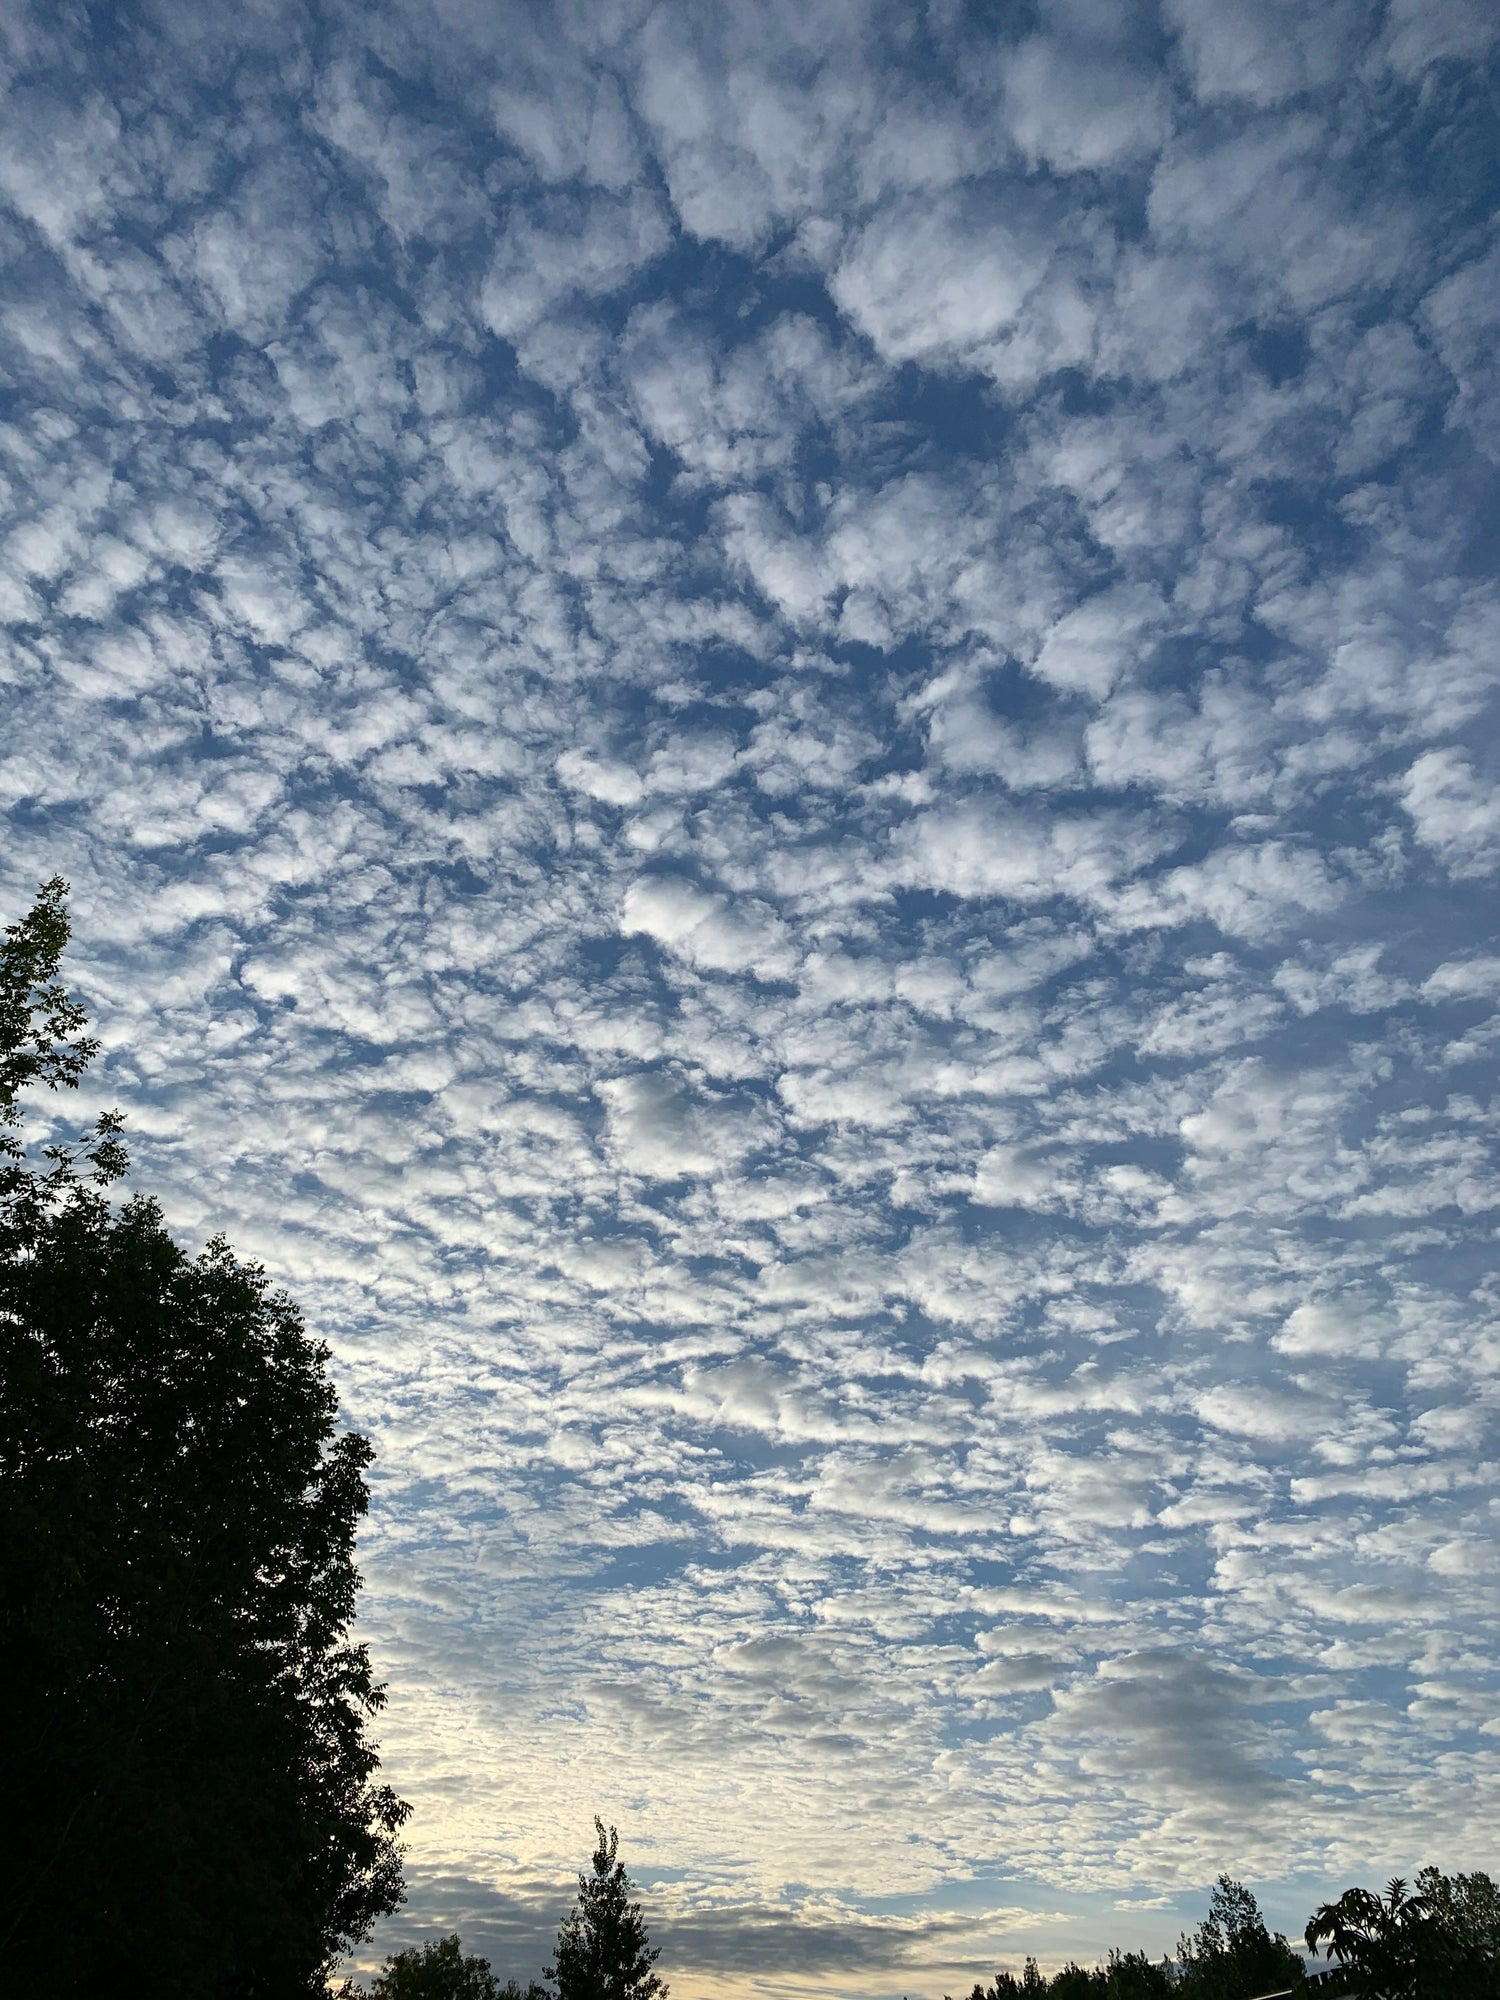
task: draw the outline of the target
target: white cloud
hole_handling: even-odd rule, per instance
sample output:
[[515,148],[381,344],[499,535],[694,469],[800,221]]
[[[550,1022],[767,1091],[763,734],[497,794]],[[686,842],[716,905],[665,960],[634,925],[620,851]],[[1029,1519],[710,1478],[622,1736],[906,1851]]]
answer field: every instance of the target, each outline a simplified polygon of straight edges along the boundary
[[1026,1148],[1010,1146],[997,1146],[989,1149],[976,1164],[973,1182],[974,1199],[987,1204],[1041,1209],[1052,1205],[1058,1197],[1058,1168],[1047,1156]]
[[551,75],[529,77],[524,86],[510,77],[493,88],[490,101],[497,128],[523,151],[545,181],[552,183],[580,178],[610,190],[625,190],[639,178],[644,164],[630,112],[619,81],[611,75],[559,74],[554,64]]
[[624,807],[638,804],[646,788],[640,773],[622,762],[595,757],[579,750],[567,750],[557,760],[558,773],[565,783],[604,803]]
[[[1234,1862],[1272,1884],[1468,1839],[1487,1741],[1453,1686],[1492,1688],[1486,1546],[1499,1341],[1491,1282],[1495,601],[1475,551],[1492,376],[1470,77],[1490,29],[1468,10],[1177,6],[1164,49],[1134,10],[1061,0],[999,41],[936,9],[915,52],[879,9],[716,11],[671,1],[563,14],[383,4],[306,36],[253,9],[208,32],[190,7],[106,49],[53,9],[24,17],[27,82],[0,120],[0,362],[15,399],[0,436],[7,910],[59,867],[75,882],[76,976],[107,1050],[91,1108],[126,1107],[146,1186],[189,1238],[223,1227],[302,1298],[381,1464],[363,1557],[393,1778],[416,1796],[413,1924],[439,1920],[442,1880],[509,1885],[528,1921],[572,1877],[595,1808],[650,1832],[693,1980],[746,1910],[858,1939],[910,1991],[953,1983],[937,1959],[991,1934],[932,1914],[955,1883],[1003,1866],[1039,1908],[1139,1909]],[[869,1942],[873,1893],[914,1898],[910,1952]],[[868,1805],[858,1883],[837,1802]],[[1163,1912],[1131,1918],[1153,1952],[1176,1936]]]
[[1119,588],[1090,599],[1060,619],[1049,631],[1034,665],[1034,671],[1049,684],[1066,693],[1081,693],[1101,701],[1123,675],[1139,662],[1163,613],[1158,594],[1139,585]]
[[831,279],[832,296],[889,360],[954,359],[980,351],[1015,324],[1045,269],[1048,253],[1036,233],[954,199],[887,210],[868,223],[844,253]]
[[724,972],[754,972],[758,978],[788,977],[794,961],[787,947],[785,928],[771,910],[758,901],[705,892],[684,879],[662,876],[645,876],[630,884],[625,894],[621,926],[626,934],[646,934],[672,953],[703,969]]
[[1491,868],[1500,849],[1500,795],[1475,770],[1469,758],[1455,748],[1425,751],[1409,768],[1402,783],[1402,802],[1414,822],[1418,840],[1436,851],[1453,876],[1464,878],[1481,875]]
[[1370,1299],[1354,1295],[1307,1301],[1295,1307],[1272,1342],[1278,1351],[1293,1356],[1371,1356],[1381,1351],[1384,1316]]
[[576,292],[590,298],[615,292],[668,246],[671,231],[666,217],[650,195],[639,188],[626,195],[550,196],[515,214],[503,229],[481,288],[480,303],[486,324],[503,337],[514,341],[528,334],[545,315]]
[[1347,0],[1335,0],[1312,15],[1292,0],[1260,0],[1252,6],[1236,6],[1229,0],[1168,0],[1166,15],[1175,28],[1198,95],[1205,99],[1244,99],[1260,106],[1272,106],[1311,88],[1327,85],[1348,69],[1359,50],[1365,27],[1365,10]]
[[284,166],[268,160],[248,174],[236,190],[233,204],[211,211],[191,232],[192,267],[228,327],[256,346],[282,330],[295,300],[310,284],[322,265],[323,233],[318,222],[315,190]]
[[1500,991],[1500,958],[1479,957],[1445,961],[1424,981],[1420,990],[1423,998],[1431,1002],[1489,996]]
[[[1491,247],[1486,254],[1468,263],[1438,284],[1423,303],[1423,315],[1433,332],[1440,355],[1456,382],[1457,392],[1449,411],[1449,421],[1467,427],[1490,459],[1500,459],[1500,377],[1495,366],[1496,286],[1500,278],[1500,247]],[[1494,36],[1494,25],[1490,22],[1487,33]]]
[[1336,906],[1341,893],[1321,855],[1293,848],[1277,840],[1239,847],[1225,846],[1200,863],[1182,865],[1150,880],[1129,885],[1114,901],[1112,918],[1129,930],[1208,919],[1229,935],[1254,937],[1269,934],[1303,913],[1321,913]]
[[1041,163],[1061,172],[1096,170],[1155,148],[1167,131],[1166,94],[1159,78],[1112,53],[1101,54],[1085,45],[1032,34],[1018,46],[1004,65],[1004,100],[1007,125],[1019,149],[1031,164]]
[[666,1075],[647,1074],[603,1080],[597,1087],[608,1108],[609,1140],[627,1171],[665,1180],[713,1173],[768,1141],[775,1131],[770,1119],[751,1108],[696,1094]]
[[1416,76],[1432,64],[1446,60],[1471,61],[1482,58],[1500,33],[1490,11],[1477,0],[1391,0],[1387,15],[1384,55],[1392,68],[1405,76]]
[[1104,902],[1119,879],[1147,865],[1172,844],[1172,834],[1126,813],[1032,816],[1010,809],[972,805],[922,814],[897,838],[905,878],[928,887],[967,897],[1007,897],[1030,903],[1060,896]]

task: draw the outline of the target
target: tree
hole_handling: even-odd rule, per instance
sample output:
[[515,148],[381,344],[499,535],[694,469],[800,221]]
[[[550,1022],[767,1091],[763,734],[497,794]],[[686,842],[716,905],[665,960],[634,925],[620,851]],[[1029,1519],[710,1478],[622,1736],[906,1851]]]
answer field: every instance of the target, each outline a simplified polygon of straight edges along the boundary
[[1408,1894],[1404,1878],[1392,1878],[1384,1896],[1357,1886],[1347,1891],[1334,1903],[1321,1905],[1307,1925],[1306,1940],[1311,1950],[1327,1945],[1330,1955],[1351,1972],[1356,1992],[1396,2000],[1416,1993],[1419,1911]]
[[988,1989],[982,1982],[975,1982],[968,2000],[1015,2000],[1016,1996],[1045,1995],[1048,1989],[1048,1982],[1040,1972],[1035,1958],[1027,1957],[1021,1978],[1003,1969],[996,1972]]
[[1321,1905],[1307,1925],[1306,1940],[1311,1949],[1325,1948],[1349,1972],[1355,1994],[1381,2000],[1496,2000],[1500,1993],[1500,1890],[1484,1873],[1448,1877],[1432,1866],[1420,1871],[1412,1894],[1403,1878],[1393,1878],[1383,1895],[1360,1887],[1351,1888],[1334,1902]]
[[422,1947],[409,1947],[388,1957],[370,1992],[370,2000],[549,2000],[544,1987],[532,1981],[524,1991],[514,1980],[502,1985],[485,1959],[462,1953],[459,1936],[453,1935]]
[[669,1989],[653,1969],[661,1953],[650,1946],[639,1903],[630,1901],[632,1885],[617,1855],[617,1830],[595,1817],[598,1844],[592,1858],[592,1875],[579,1874],[577,1903],[560,1925],[553,1964],[545,1967],[545,1977],[556,1988],[557,2000],[667,2000]]
[[1104,1991],[1102,1972],[1092,1971],[1070,1960],[1051,1980],[1048,1990],[1051,2000],[1092,2000],[1092,1996]]
[[1100,1993],[1108,2000],[1163,2000],[1175,1990],[1165,1962],[1154,1962],[1139,1952],[1122,1953],[1112,1949],[1104,1967],[1100,1969]]
[[1455,2000],[1500,2000],[1500,1887],[1483,1871],[1447,1877],[1434,1867],[1425,1867],[1417,1875],[1417,1890],[1425,1911],[1423,1964],[1420,1969],[1419,1992],[1443,1993]]
[[96,1048],[57,975],[68,932],[65,883],[54,879],[0,942],[0,1687],[0,1989],[17,2000],[98,1991],[133,2000],[270,2000],[325,1993],[331,1963],[402,1898],[397,1832],[408,1808],[374,1779],[378,1762],[367,1724],[385,1702],[364,1647],[348,1639],[360,1580],[352,1554],[372,1450],[362,1437],[338,1430],[326,1348],[309,1338],[294,1304],[218,1239],[189,1259],[146,1199],[113,1208],[106,1189],[126,1168],[118,1116],[108,1113],[79,1144],[25,1152],[23,1091],[76,1086]]
[[1034,1958],[1028,1958],[1021,1976],[999,1970],[988,1987],[976,1982],[968,2000],[1020,2000],[1023,1995],[1050,1996],[1050,2000],[1168,2000],[1176,1988],[1165,1961],[1156,1964],[1141,1954],[1111,1950],[1105,1963],[1089,1969],[1071,1961],[1049,1979],[1041,1973]]
[[1178,1958],[1182,1970],[1181,1991],[1192,2000],[1243,2000],[1273,1990],[1299,1986],[1303,1978],[1303,1962],[1281,1934],[1268,1932],[1255,1898],[1244,1885],[1222,1874],[1211,1892],[1209,1914],[1192,1936],[1179,1939]]

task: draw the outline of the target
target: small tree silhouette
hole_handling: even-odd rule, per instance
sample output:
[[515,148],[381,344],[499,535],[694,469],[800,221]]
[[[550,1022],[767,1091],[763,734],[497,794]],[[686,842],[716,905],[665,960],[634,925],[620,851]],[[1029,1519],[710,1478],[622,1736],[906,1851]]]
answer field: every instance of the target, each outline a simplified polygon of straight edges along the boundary
[[524,1991],[514,1979],[503,1985],[483,1957],[463,1953],[460,1938],[455,1934],[419,1947],[411,1947],[388,1956],[369,1994],[369,2000],[551,2000],[543,1987],[533,1980]]
[[631,1883],[617,1855],[617,1830],[595,1818],[598,1843],[592,1859],[592,1876],[580,1873],[577,1903],[559,1927],[554,1963],[544,1969],[560,2000],[667,2000],[669,1988],[653,1970],[660,1951],[650,1946],[639,1902],[630,1901]]

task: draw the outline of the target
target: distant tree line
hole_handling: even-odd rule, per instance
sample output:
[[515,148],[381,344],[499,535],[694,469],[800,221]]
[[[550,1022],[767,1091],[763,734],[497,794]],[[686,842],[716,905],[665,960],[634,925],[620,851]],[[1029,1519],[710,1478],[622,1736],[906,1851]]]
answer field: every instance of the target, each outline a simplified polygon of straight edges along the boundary
[[[194,1259],[174,1243],[154,1202],[109,1198],[126,1165],[119,1115],[106,1113],[78,1143],[28,1152],[21,1136],[28,1092],[75,1088],[98,1049],[58,974],[68,935],[65,883],[55,878],[0,940],[0,1993],[10,2000],[107,1993],[114,2000],[330,2000],[337,1966],[403,1898],[399,1833],[410,1809],[378,1777],[370,1725],[386,1700],[364,1647],[349,1637],[360,1580],[353,1558],[372,1448],[339,1424],[326,1347],[309,1337],[295,1305],[218,1238]],[[1500,2000],[1500,1894],[1488,1876],[1426,1870],[1379,1893],[1355,1887],[1313,1914],[1305,1938],[1340,1968],[1335,1987],[1365,2000]],[[541,1981],[504,1983],[454,1935],[390,1955],[369,2000],[669,2000],[612,1828],[596,1820],[598,1843]],[[1054,2000],[1242,2000],[1304,1988],[1303,1963],[1241,1884],[1221,1875],[1206,1918],[1167,1961],[1123,1952],[1044,1976],[1034,1961],[975,1985],[968,2000],[1047,1994]]]
[[1253,1893],[1227,1875],[1221,1875],[1212,1890],[1208,1915],[1192,1934],[1180,1936],[1175,1959],[1154,1961],[1139,1953],[1114,1951],[1100,1964],[1088,1969],[1072,1961],[1048,1979],[1029,1958],[1020,1976],[1000,1971],[989,1984],[975,1983],[968,2000],[1009,2000],[1018,1995],[1050,1996],[1050,2000],[1156,2000],[1156,1996],[1175,1995],[1184,2000],[1255,2000],[1255,1996],[1299,1987],[1303,1976],[1303,1960],[1280,1933],[1269,1933]]
[[[1268,2000],[1274,1995],[1359,2000],[1500,2000],[1500,1891],[1484,1873],[1450,1876],[1427,1867],[1410,1893],[1399,1879],[1382,1896],[1358,1887],[1318,1909],[1305,1930],[1309,1950],[1327,1949],[1333,1968],[1309,1980],[1304,1960],[1281,1933],[1269,1932],[1252,1891],[1225,1874],[1213,1886],[1207,1918],[1180,1939],[1174,1957],[1157,1960],[1118,1949],[1090,1968],[1072,1961],[1048,1977],[1030,1957],[1019,1974],[1005,1970],[973,1986],[967,2000],[1196,2000]],[[599,1838],[591,1876],[580,1876],[578,1902],[561,1927],[555,1959],[540,1982],[501,1984],[482,1958],[464,1954],[457,1935],[391,1955],[370,1991],[369,2000],[554,2000],[638,2000],[666,2000],[668,1990],[653,1971],[656,1959],[617,1851],[617,1833],[596,1821]]]
[[1268,1932],[1253,1894],[1241,1884],[1221,1874],[1212,1892],[1208,1917],[1192,1934],[1180,1937],[1175,1958],[1152,1961],[1137,1953],[1111,1952],[1106,1961],[1088,1970],[1072,1962],[1048,1979],[1029,1958],[1020,1976],[1000,1971],[989,1984],[975,1983],[968,2000],[1009,2000],[1032,1995],[1062,2000],[1248,2000],[1279,1994],[1353,1997],[1357,2000],[1500,2000],[1500,1891],[1488,1875],[1479,1872],[1448,1877],[1432,1866],[1421,1871],[1411,1894],[1402,1879],[1391,1881],[1384,1896],[1358,1887],[1319,1907],[1305,1929],[1307,1949],[1330,1955],[1332,1968],[1310,1979],[1304,1961],[1281,1934]]

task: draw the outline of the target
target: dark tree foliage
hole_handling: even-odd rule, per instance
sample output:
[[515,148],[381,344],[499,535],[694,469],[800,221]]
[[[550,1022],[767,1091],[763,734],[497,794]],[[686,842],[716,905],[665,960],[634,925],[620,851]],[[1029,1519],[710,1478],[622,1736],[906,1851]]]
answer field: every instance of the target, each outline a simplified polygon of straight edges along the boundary
[[1097,1974],[1071,1961],[1052,1978],[1048,1991],[1053,2000],[1091,2000],[1101,1990],[1096,1982]]
[[971,1990],[969,2000],[1013,2000],[1013,1996],[1030,1995],[1046,1995],[1050,1984],[1040,1972],[1035,1959],[1028,1957],[1020,1978],[1006,1970],[997,1971],[988,1987],[977,1981]]
[[1105,1964],[1098,1972],[1099,1984],[1095,1991],[1109,2000],[1156,2000],[1177,1990],[1165,1961],[1153,1961],[1138,1952],[1123,1953],[1112,1950]]
[[640,1904],[630,1900],[631,1886],[624,1865],[617,1857],[618,1833],[595,1818],[598,1843],[592,1859],[592,1875],[579,1875],[577,1903],[559,1927],[554,1963],[545,1968],[545,1977],[555,1986],[558,2000],[667,2000],[669,1989],[653,1969],[660,1952],[650,1946]]
[[1500,1887],[1482,1871],[1448,1877],[1432,1866],[1419,1871],[1416,1890],[1424,1908],[1424,1959],[1416,1991],[1421,1997],[1442,1992],[1460,2000],[1500,2000]]
[[1432,1866],[1419,1871],[1412,1894],[1401,1877],[1391,1880],[1384,1895],[1362,1888],[1350,1888],[1336,1902],[1322,1904],[1307,1926],[1306,1941],[1311,1949],[1325,1949],[1348,1970],[1353,1993],[1388,2000],[1500,2000],[1500,1888],[1483,1872],[1448,1877]]
[[359,1578],[352,1558],[371,1447],[338,1429],[325,1348],[308,1337],[294,1305],[219,1240],[191,1260],[172,1241],[154,1204],[138,1199],[115,1211],[103,1189],[125,1169],[117,1116],[107,1115],[76,1148],[49,1147],[36,1165],[21,1144],[22,1090],[75,1085],[95,1050],[56,976],[68,932],[63,882],[48,883],[32,913],[0,939],[0,1688],[0,1990],[17,2000],[94,1992],[153,2000],[279,2000],[325,1993],[330,1964],[402,1898],[397,1832],[407,1808],[382,1786],[366,1724],[384,1702],[364,1648],[348,1641]]
[[1253,1996],[1302,1984],[1303,1962],[1283,1936],[1268,1931],[1253,1893],[1227,1875],[1220,1875],[1211,1893],[1209,1915],[1191,1936],[1179,1939],[1178,1962],[1182,1970],[1177,1989],[1187,2000],[1251,2000]]
[[524,1990],[513,1980],[502,1985],[484,1958],[463,1953],[459,1936],[453,1935],[420,1947],[411,1947],[389,1956],[370,1990],[370,2000],[551,2000],[544,1987],[533,1980]]
[[1018,1996],[1048,1996],[1048,2000],[1161,2000],[1177,1991],[1165,1964],[1154,1963],[1140,1954],[1112,1951],[1104,1964],[1088,1969],[1071,1962],[1049,1979],[1041,1973],[1034,1959],[1028,1958],[1020,1976],[1006,1971],[997,1972],[989,1985],[975,1984],[968,2000],[1018,2000]]
[[1186,1996],[1186,2000],[1244,2000],[1280,1989],[1300,1989],[1303,1979],[1302,1961],[1281,1936],[1268,1933],[1253,1894],[1227,1876],[1220,1876],[1212,1892],[1208,1916],[1191,1937],[1180,1938],[1176,1965],[1153,1961],[1141,1954],[1111,1951],[1105,1962],[1090,1969],[1071,1962],[1050,1978],[1042,1974],[1033,1959],[1028,1959],[1021,1975],[998,1971],[989,1985],[975,1984],[968,2000],[1022,2000],[1022,1996],[1048,1996],[1048,2000],[1167,2000],[1167,1996]]

